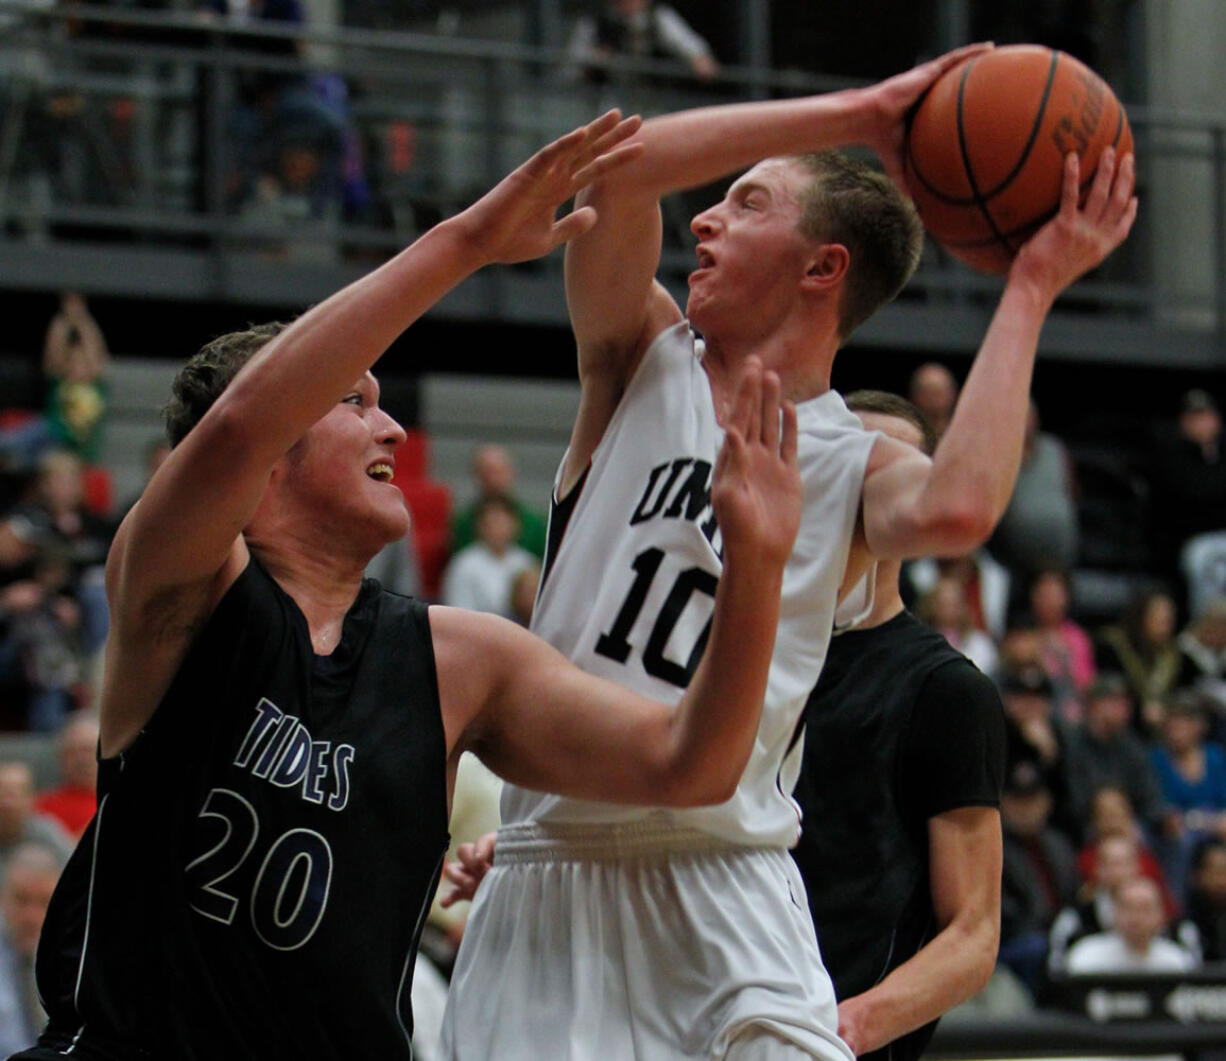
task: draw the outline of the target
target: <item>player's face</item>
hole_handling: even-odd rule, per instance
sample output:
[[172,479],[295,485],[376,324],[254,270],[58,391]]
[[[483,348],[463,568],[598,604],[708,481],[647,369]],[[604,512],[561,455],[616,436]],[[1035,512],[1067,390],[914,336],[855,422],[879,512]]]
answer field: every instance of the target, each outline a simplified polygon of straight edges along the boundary
[[399,424],[378,405],[379,388],[370,372],[359,379],[347,394],[296,443],[284,460],[284,485],[308,518],[320,521],[322,530],[333,530],[342,536],[359,533],[358,527],[368,528],[375,548],[408,533],[409,521],[402,493],[393,483],[396,449],[407,437]]
[[723,200],[695,217],[690,226],[697,239],[698,268],[690,275],[687,315],[708,338],[727,332],[738,333],[755,329],[768,334],[776,320],[790,309],[817,245],[801,233],[802,191],[807,177],[795,162],[773,158],[758,164],[734,183]]

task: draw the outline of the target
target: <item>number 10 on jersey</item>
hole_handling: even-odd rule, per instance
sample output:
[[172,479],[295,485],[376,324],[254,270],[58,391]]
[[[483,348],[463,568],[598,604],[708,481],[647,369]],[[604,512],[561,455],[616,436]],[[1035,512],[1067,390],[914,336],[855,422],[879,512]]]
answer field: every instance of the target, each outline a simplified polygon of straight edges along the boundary
[[[642,664],[647,673],[680,688],[687,687],[701,659],[710,633],[711,617],[718,578],[712,573],[697,567],[689,567],[678,574],[653,623],[642,653]],[[620,663],[626,663],[634,647],[629,639],[667,554],[661,549],[652,547],[639,553],[631,564],[634,574],[630,587],[611,626],[597,638],[596,653]],[[667,657],[665,651],[681,615],[696,593],[711,601],[706,621],[684,664]]]

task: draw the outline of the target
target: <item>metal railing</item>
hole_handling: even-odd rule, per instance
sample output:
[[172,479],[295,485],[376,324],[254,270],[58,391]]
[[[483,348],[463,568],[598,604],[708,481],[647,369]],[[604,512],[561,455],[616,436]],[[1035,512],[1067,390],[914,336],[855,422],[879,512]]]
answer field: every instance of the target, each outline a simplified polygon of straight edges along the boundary
[[[563,53],[502,42],[330,28],[290,28],[84,6],[54,7],[0,0],[0,222],[5,242],[26,247],[26,268],[0,261],[0,285],[34,286],[61,267],[80,286],[133,295],[144,286],[181,297],[232,297],[242,288],[252,301],[282,302],[289,291],[316,298],[468,202],[538,146],[613,104],[650,114],[713,102],[827,91],[847,84],[830,78],[727,67],[716,82],[698,85],[668,63],[611,59],[599,84],[574,76]],[[1079,284],[1061,308],[1071,327],[1053,345],[1105,356],[1141,328],[1132,357],[1173,328],[1193,363],[1226,367],[1226,122],[1130,107],[1144,208],[1132,239],[1098,274]],[[930,241],[919,271],[887,323],[866,328],[867,342],[904,342],[922,330],[944,329],[939,342],[955,349],[979,334],[1000,282],[958,266]],[[564,321],[555,260],[510,280],[485,281],[479,297],[453,299],[451,313],[556,323]],[[693,261],[686,224],[695,196],[666,203],[665,280],[680,291]],[[1164,254],[1172,217],[1198,233],[1196,253]],[[258,266],[272,257],[284,265],[280,284]],[[118,253],[124,268],[106,268]]]

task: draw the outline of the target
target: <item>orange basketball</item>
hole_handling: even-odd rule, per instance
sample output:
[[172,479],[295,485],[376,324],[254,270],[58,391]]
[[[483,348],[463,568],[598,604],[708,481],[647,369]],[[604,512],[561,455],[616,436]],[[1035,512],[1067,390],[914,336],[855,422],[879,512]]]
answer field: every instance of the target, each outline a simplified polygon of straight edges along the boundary
[[1124,110],[1107,83],[1069,54],[1034,45],[1003,46],[973,57],[946,72],[924,96],[909,125],[905,156],[907,177],[918,211],[929,233],[954,256],[976,269],[992,273],[1005,273],[1021,244],[1058,211],[1065,155],[1075,150],[1081,158],[1082,200],[1087,196],[1103,147],[1115,145],[1118,157],[1133,150],[1133,138]]

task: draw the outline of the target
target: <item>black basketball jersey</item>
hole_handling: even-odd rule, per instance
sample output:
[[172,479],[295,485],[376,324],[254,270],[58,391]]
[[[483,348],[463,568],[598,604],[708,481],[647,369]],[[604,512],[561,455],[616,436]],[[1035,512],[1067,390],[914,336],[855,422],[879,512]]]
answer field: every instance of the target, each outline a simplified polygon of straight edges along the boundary
[[253,558],[200,632],[151,721],[127,752],[101,764],[98,812],[69,863],[51,904],[37,958],[37,980],[51,1020],[42,1042],[84,1058],[271,1059],[410,1058],[410,994],[413,957],[447,844],[446,749],[426,606],[365,582],[345,620],[340,644],[330,657],[315,657],[306,621],[294,602]]
[[[806,706],[803,762],[795,796],[803,811],[802,834],[793,854],[804,879],[823,957],[840,1001],[865,991],[913,955],[933,936],[934,922],[929,877],[927,821],[931,816],[961,806],[998,805],[1003,771],[1003,709],[993,683],[934,630],[905,612],[878,626],[833,637],[820,679]],[[866,1057],[895,1060],[918,1057],[935,1027],[935,1022]]]

